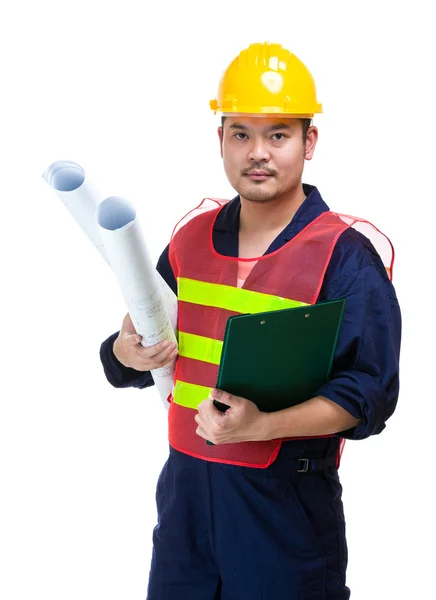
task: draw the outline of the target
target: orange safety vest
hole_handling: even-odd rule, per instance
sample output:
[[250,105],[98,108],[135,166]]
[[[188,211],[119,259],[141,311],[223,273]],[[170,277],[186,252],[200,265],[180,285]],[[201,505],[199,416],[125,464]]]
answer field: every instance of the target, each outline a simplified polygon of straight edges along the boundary
[[[197,425],[194,418],[199,404],[209,396],[216,383],[226,323],[231,315],[270,311],[316,303],[333,250],[340,235],[350,226],[374,232],[379,252],[391,258],[384,263],[391,276],[393,261],[393,248],[387,237],[365,220],[328,211],[323,213],[277,251],[257,258],[244,259],[219,255],[213,246],[212,233],[216,217],[226,201],[205,198],[201,204],[182,219],[174,229],[169,248],[169,260],[178,283],[178,317],[179,353],[175,369],[174,388],[169,409],[169,443],[176,450],[204,460],[257,468],[267,468],[276,458],[284,440],[256,441],[217,445],[208,445],[205,440],[196,434]],[[239,261],[245,261],[255,264],[241,288],[236,286]],[[338,467],[343,444],[341,444],[337,463]]]

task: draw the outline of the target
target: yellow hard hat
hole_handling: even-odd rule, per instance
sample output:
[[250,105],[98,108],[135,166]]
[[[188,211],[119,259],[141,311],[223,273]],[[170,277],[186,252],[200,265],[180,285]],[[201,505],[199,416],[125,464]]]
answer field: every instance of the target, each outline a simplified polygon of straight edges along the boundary
[[303,118],[312,118],[315,113],[322,113],[322,105],[317,102],[315,84],[312,75],[300,59],[279,44],[261,43],[256,43],[243,50],[231,63],[222,75],[219,85],[217,98],[210,101],[210,107],[215,114],[219,111],[225,114],[231,114],[236,113],[257,115],[278,114]]

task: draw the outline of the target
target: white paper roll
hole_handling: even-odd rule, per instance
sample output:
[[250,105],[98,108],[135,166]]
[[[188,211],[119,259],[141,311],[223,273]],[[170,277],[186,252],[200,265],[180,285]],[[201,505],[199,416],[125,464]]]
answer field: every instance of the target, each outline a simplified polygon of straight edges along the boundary
[[[73,161],[64,160],[56,162],[49,166],[42,176],[55,192],[82,230],[97,249],[107,264],[115,273],[137,333],[143,337],[143,346],[149,346],[165,339],[176,341],[177,316],[177,297],[151,263],[147,247],[136,219],[136,211],[132,204],[119,197],[111,197],[104,200],[94,184],[90,182],[83,168]],[[152,375],[165,407],[168,408],[167,398],[172,389],[175,360],[164,368],[153,371]],[[99,224],[96,218],[102,218],[104,225]],[[109,243],[109,253],[105,245]]]
[[102,197],[96,188],[85,175],[84,169],[79,165],[71,161],[62,160],[56,162],[49,166],[42,176],[57,194],[71,215],[79,225],[89,239],[99,251],[107,263],[109,263],[98,229],[96,221],[96,211]]
[[[142,345],[146,347],[168,340],[177,343],[176,336],[164,304],[157,280],[157,273],[151,262],[148,250],[143,237],[134,206],[123,198],[116,196],[106,198],[100,203],[97,210],[97,221],[101,237],[112,269],[115,274],[136,331],[143,338]],[[173,388],[175,361],[174,360],[164,367],[151,372],[157,388],[164,402],[168,406],[167,399]]]
[[[83,168],[73,161],[62,160],[56,162],[49,166],[42,176],[46,182],[50,185],[77,223],[100,253],[106,262],[110,266],[108,259],[96,220],[96,210],[103,198],[94,183],[90,182]],[[177,297],[159,273],[156,271],[158,285],[174,330],[177,328]]]

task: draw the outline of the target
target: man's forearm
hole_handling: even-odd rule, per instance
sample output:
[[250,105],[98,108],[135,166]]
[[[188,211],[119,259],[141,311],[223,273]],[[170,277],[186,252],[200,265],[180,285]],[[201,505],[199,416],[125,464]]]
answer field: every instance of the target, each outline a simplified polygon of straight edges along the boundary
[[321,396],[317,396],[303,403],[280,411],[269,413],[264,413],[265,417],[262,421],[262,439],[266,440],[290,437],[305,437],[335,434],[355,427],[361,422],[337,404]]

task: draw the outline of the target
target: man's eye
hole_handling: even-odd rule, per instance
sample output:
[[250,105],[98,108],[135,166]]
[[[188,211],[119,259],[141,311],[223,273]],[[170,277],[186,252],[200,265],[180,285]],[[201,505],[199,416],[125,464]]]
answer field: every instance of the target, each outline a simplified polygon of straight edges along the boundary
[[275,141],[279,141],[283,140],[286,136],[282,133],[276,133],[272,136]]
[[248,136],[244,133],[236,133],[235,136],[236,139],[240,139],[241,140],[246,138]]

